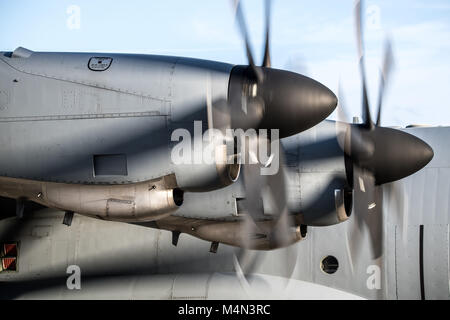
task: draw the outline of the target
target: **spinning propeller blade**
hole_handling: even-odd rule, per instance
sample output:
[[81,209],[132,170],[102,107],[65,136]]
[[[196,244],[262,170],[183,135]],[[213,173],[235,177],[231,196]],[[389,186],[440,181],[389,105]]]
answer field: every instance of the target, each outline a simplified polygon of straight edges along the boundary
[[[338,141],[347,158],[352,163],[347,174],[354,193],[355,229],[351,230],[352,238],[351,242],[353,261],[359,254],[362,234],[366,228],[370,235],[373,258],[377,258],[382,255],[383,223],[382,200],[382,191],[379,185],[399,180],[416,172],[425,166],[433,157],[433,151],[428,144],[414,136],[402,131],[380,126],[380,120],[384,94],[387,86],[393,63],[393,56],[390,41],[387,42],[384,57],[381,79],[377,117],[376,124],[372,122],[368,98],[364,60],[363,22],[362,15],[362,3],[358,0],[355,7],[356,36],[362,85],[362,104],[363,124],[351,124],[344,122],[345,112],[341,109],[344,101],[340,101],[338,111],[338,120],[336,124]],[[340,92],[340,100],[343,94]]]

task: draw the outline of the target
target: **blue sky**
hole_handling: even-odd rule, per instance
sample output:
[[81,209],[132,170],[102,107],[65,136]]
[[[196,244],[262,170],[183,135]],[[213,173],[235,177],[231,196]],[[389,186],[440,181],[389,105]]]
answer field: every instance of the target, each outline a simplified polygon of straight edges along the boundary
[[[147,53],[195,57],[239,64],[246,63],[245,52],[234,21],[230,0],[196,0],[192,1],[172,0],[148,1],[141,0],[115,1],[97,0],[69,1],[1,0],[0,5],[0,50],[12,50],[18,46],[23,46],[36,51],[81,51]],[[382,124],[404,126],[412,123],[450,126],[450,0],[380,0],[365,2],[366,12],[366,60],[372,111],[374,118],[383,46],[386,34],[392,39],[395,58],[395,67],[382,116]],[[272,22],[272,62],[274,67],[303,73],[323,83],[336,92],[339,81],[344,91],[347,113],[351,116],[360,114],[360,85],[353,24],[353,0],[274,0]],[[242,0],[257,61],[261,62],[263,41],[263,0]],[[67,10],[72,4],[80,8],[80,29],[71,29],[66,25],[72,15]]]

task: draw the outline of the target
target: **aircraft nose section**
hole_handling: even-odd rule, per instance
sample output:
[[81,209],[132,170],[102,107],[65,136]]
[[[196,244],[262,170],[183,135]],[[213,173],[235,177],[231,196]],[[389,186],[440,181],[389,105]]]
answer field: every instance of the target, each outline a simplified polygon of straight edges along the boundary
[[265,103],[264,108],[264,115],[259,128],[273,129],[275,128],[280,130],[280,137],[286,137],[306,130],[314,126],[322,121],[331,114],[336,107],[338,100],[334,93],[324,85],[312,79],[302,75],[286,71],[271,69],[264,69],[263,98]]

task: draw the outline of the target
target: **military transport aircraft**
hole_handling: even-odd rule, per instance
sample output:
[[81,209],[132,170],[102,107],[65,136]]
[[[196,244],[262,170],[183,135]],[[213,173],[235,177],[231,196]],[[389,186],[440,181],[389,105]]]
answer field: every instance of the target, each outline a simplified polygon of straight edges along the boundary
[[449,219],[450,161],[446,146],[450,136],[450,128],[414,127],[400,130],[380,126],[383,94],[392,65],[390,45],[386,49],[375,122],[371,116],[365,78],[361,2],[356,3],[355,16],[363,94],[361,123],[347,123],[342,99],[339,100],[339,121],[325,120],[338,105],[337,95],[318,82],[301,74],[270,68],[270,1],[266,1],[265,49],[262,66],[257,65],[250,47],[247,28],[239,1],[235,1],[236,18],[245,46],[249,65],[237,65],[171,56],[123,54],[33,52],[24,48],[0,53],[0,194],[3,198],[0,225],[1,260],[0,277],[0,297],[5,299],[64,298],[69,299],[290,298],[449,299]]

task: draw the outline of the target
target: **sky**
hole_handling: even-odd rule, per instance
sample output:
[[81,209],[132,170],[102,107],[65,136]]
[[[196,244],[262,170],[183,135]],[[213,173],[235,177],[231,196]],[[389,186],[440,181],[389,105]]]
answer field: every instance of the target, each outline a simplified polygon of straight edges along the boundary
[[[126,1],[86,0],[0,0],[0,51],[11,51],[20,46],[36,51],[145,53],[193,57],[237,64],[247,64],[243,43],[236,25],[230,0],[130,0]],[[365,2],[365,46],[367,75],[372,117],[376,117],[378,90],[384,45],[387,37],[392,40],[395,64],[386,95],[381,119],[384,126],[405,126],[411,124],[450,125],[450,0],[375,0]],[[356,48],[353,13],[354,0],[273,0],[271,26],[271,54],[273,67],[301,73],[323,83],[337,94],[340,85],[342,93],[341,100],[349,117],[361,115],[361,87]],[[258,63],[262,63],[264,30],[264,0],[241,0],[248,26],[255,59]]]

